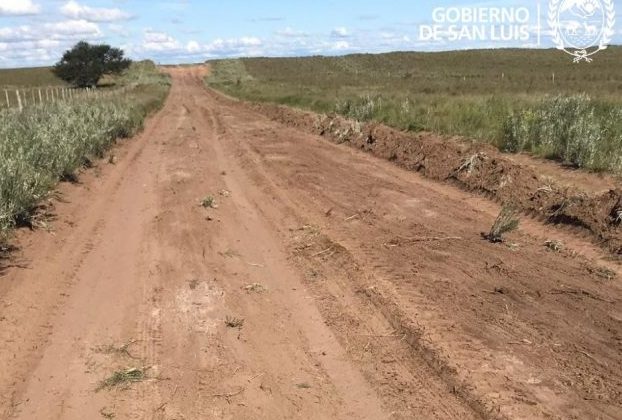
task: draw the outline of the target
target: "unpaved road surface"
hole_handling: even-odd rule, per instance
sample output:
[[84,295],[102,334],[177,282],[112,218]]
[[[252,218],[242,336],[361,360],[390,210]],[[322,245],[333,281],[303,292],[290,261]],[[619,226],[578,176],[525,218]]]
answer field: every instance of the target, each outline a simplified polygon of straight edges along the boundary
[[[61,184],[50,231],[18,232],[19,248],[2,266],[0,288],[0,417],[10,419],[329,419],[622,418],[622,314],[620,282],[606,271],[599,250],[569,233],[525,219],[520,230],[509,236],[511,244],[491,244],[481,238],[499,211],[498,205],[445,184],[434,182],[363,153],[281,125],[202,86],[203,68],[171,69],[174,83],[165,107],[149,121],[144,133],[116,148],[117,164],[104,163],[82,175],[80,184]],[[103,381],[117,372],[144,375],[106,387]],[[562,237],[567,246],[561,253],[546,249],[543,241]],[[215,209],[199,205],[206,196],[215,198]]]

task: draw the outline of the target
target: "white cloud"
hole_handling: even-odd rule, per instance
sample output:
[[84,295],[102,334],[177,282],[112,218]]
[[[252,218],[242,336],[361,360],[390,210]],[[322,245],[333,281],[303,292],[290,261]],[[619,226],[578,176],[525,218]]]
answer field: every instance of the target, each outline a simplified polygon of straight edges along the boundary
[[80,19],[92,22],[113,22],[131,19],[132,15],[117,8],[95,8],[80,4],[74,0],[70,0],[60,8],[62,14],[73,19]]
[[98,38],[102,36],[102,33],[98,25],[95,23],[84,20],[67,20],[67,21],[43,24],[44,31],[50,34],[52,38],[59,39]]
[[0,28],[0,49],[3,57],[2,66],[44,65],[52,63],[58,59],[65,50],[69,48],[78,40],[99,40],[103,35],[97,24],[81,20],[68,20],[66,21],[46,23],[38,25],[25,25]]
[[190,43],[186,46],[166,32],[157,31],[147,27],[143,32],[142,38],[136,42],[130,42],[122,48],[130,55],[136,58],[154,58],[181,54],[185,53],[186,49],[194,47]]
[[296,30],[290,27],[286,27],[286,28],[276,31],[276,35],[287,38],[304,38],[309,36],[309,34],[305,32]]
[[346,41],[338,41],[332,44],[332,49],[335,50],[347,50],[351,48],[350,44]]
[[58,22],[34,26],[28,25],[23,25],[15,27],[8,27],[0,28],[0,42],[5,42],[9,43],[38,40],[68,40],[89,39],[100,38],[102,34],[97,24],[81,20],[70,20],[66,21]]
[[130,37],[131,33],[127,26],[111,23],[112,24],[108,24],[107,29],[112,33],[121,37],[126,38]]
[[242,37],[241,38],[217,39],[203,47],[204,53],[208,56],[220,56],[227,57],[229,56],[260,55],[260,47],[264,44],[258,37]]
[[196,53],[201,51],[201,47],[199,43],[195,41],[189,41],[186,46],[186,50],[190,53]]
[[167,33],[146,29],[141,43],[129,45],[125,48],[129,55],[135,58],[152,58],[160,61],[173,62],[202,60],[214,57],[253,56],[264,54],[262,40],[256,37],[245,37],[224,39],[220,38],[208,43],[201,43],[196,40],[191,40],[184,43]]
[[150,30],[146,30],[144,34],[143,42],[141,48],[141,49],[145,51],[154,51],[158,52],[165,51],[176,50],[181,49],[181,44],[167,33]]
[[0,0],[0,16],[7,15],[32,15],[40,13],[40,6],[32,2],[32,0]]
[[338,27],[334,29],[333,29],[331,33],[331,36],[337,38],[346,38],[350,36],[350,34],[347,28],[343,27]]

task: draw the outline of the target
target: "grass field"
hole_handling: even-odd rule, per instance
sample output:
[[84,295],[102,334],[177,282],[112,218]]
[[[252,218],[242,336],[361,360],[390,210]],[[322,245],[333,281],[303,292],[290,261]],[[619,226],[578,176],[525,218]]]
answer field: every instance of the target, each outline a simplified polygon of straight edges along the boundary
[[0,69],[0,88],[11,87],[37,87],[60,86],[66,86],[65,82],[54,75],[51,67],[40,67],[38,68],[4,69]]
[[559,159],[569,164],[599,170],[622,171],[622,75],[619,71],[619,64],[622,60],[622,47],[612,47],[598,55],[593,63],[577,65],[567,55],[555,50],[485,50],[433,53],[400,53],[352,55],[341,57],[278,58],[257,58],[211,61],[212,73],[208,80],[210,85],[229,94],[246,100],[272,102],[304,108],[319,112],[335,112],[361,120],[375,120],[403,129],[462,136],[492,143],[507,151],[529,151],[538,155]]
[[130,87],[125,94],[102,97],[82,97],[78,99],[39,104],[26,108],[21,112],[15,108],[0,110],[0,246],[9,229],[19,223],[29,224],[35,208],[60,178],[72,179],[79,168],[89,164],[95,158],[102,157],[104,153],[117,139],[130,136],[141,128],[146,115],[163,103],[170,85],[168,77],[161,74],[152,62],[135,63],[123,76],[113,80],[116,85]]

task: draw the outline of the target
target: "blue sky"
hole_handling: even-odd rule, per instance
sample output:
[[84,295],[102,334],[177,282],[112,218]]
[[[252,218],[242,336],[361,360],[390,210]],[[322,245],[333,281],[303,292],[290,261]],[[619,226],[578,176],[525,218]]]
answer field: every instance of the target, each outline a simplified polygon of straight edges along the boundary
[[[67,48],[79,40],[108,43],[122,48],[134,59],[150,58],[161,63],[197,62],[212,58],[247,56],[335,55],[356,52],[379,52],[401,50],[429,51],[471,48],[536,47],[537,1],[527,3],[514,0],[490,1],[462,0],[408,1],[340,0],[291,1],[208,0],[0,0],[0,67],[17,67],[53,64]],[[486,37],[468,35],[458,40],[449,40],[447,24],[439,29],[436,40],[421,39],[422,26],[433,24],[434,9],[474,8],[527,7],[530,13],[529,22],[521,24],[529,34],[529,39],[517,37],[503,41]],[[622,0],[578,0],[583,1],[613,1],[618,17],[611,43],[622,43]],[[540,47],[553,47],[553,43],[546,22],[549,0],[542,0],[542,35]],[[470,25],[461,21],[461,27]]]

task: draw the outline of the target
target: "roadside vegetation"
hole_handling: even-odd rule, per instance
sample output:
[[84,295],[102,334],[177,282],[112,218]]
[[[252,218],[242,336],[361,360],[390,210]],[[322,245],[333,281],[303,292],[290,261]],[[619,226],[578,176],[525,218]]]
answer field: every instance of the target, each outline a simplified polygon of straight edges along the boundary
[[103,157],[105,152],[117,139],[131,136],[142,128],[144,119],[148,114],[162,105],[170,85],[168,77],[160,73],[153,62],[135,63],[120,76],[108,81],[118,87],[125,87],[122,94],[113,95],[84,97],[51,103],[39,104],[26,108],[21,112],[15,108],[0,110],[0,245],[5,241],[7,232],[18,223],[28,224],[38,204],[60,179],[73,179],[79,169],[90,164],[93,159]]
[[612,47],[600,53],[591,65],[573,65],[566,55],[554,50],[489,50],[431,53],[400,53],[351,55],[342,57],[278,58],[259,58],[211,61],[212,71],[207,80],[209,85],[235,97],[252,101],[279,103],[325,113],[336,113],[362,121],[378,121],[404,130],[433,132],[448,135],[455,135],[491,143],[508,152],[530,152],[538,156],[557,159],[567,164],[599,171],[622,172],[622,74],[618,70],[622,55],[622,47]]

